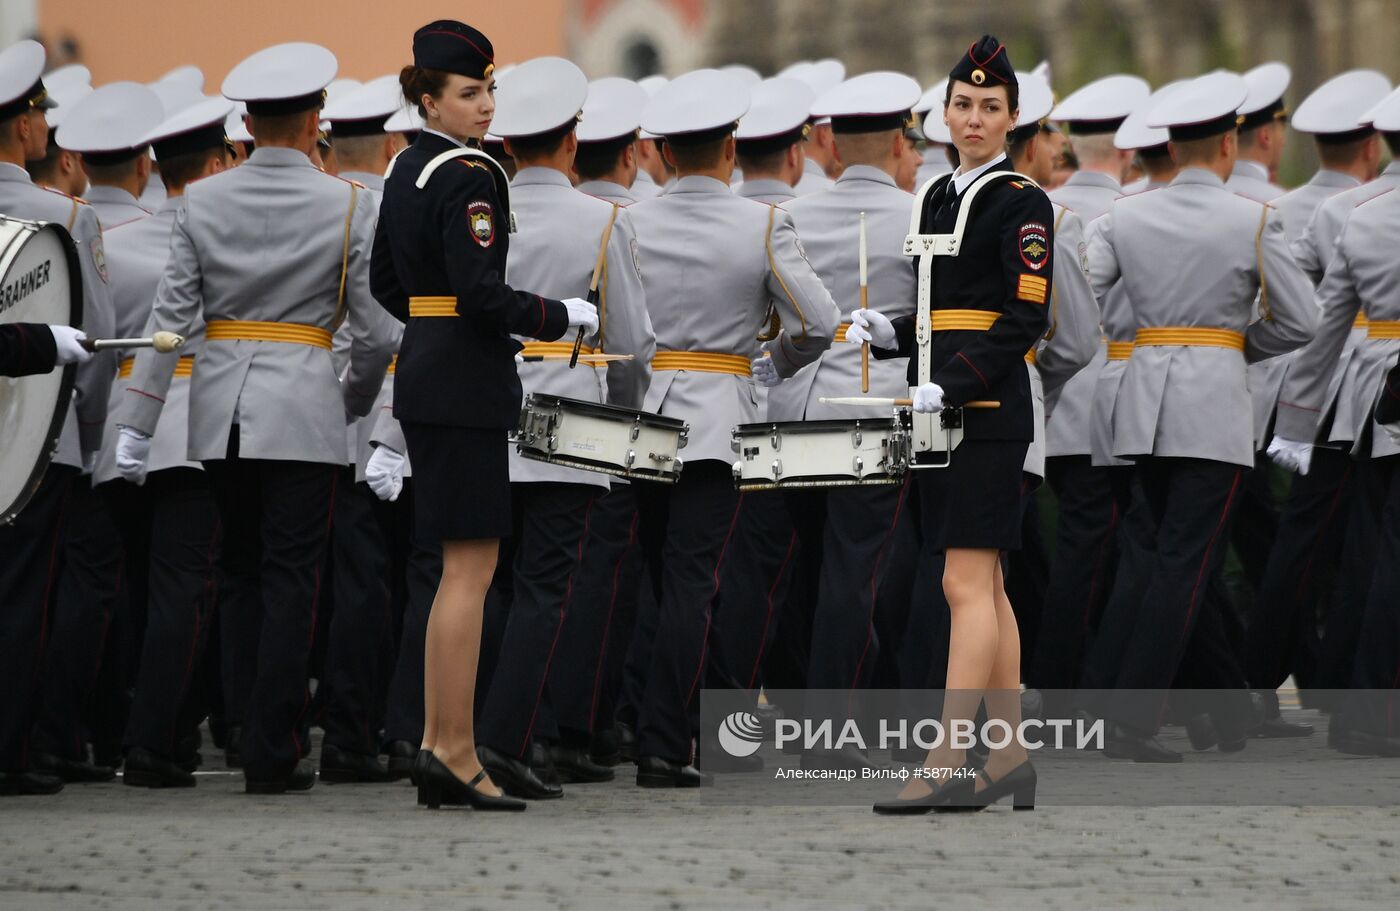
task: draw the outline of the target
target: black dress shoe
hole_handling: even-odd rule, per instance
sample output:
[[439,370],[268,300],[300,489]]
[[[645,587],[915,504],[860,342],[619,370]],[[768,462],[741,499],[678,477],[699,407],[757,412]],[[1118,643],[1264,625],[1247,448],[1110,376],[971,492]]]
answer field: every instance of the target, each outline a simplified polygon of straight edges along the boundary
[[[550,785],[542,781],[526,762],[504,755],[490,747],[478,745],[477,751],[479,760],[489,773],[494,783],[510,796],[528,799],[556,799],[563,796],[563,790],[558,784]],[[432,758],[429,763],[438,761]]]
[[27,796],[50,795],[60,792],[64,786],[63,780],[58,776],[35,771],[13,771],[11,772],[0,772],[0,797],[11,796]]
[[612,767],[595,762],[591,757],[588,749],[555,745],[549,748],[551,763],[564,783],[594,783],[612,781],[616,777]]
[[544,742],[538,740],[531,742],[529,761],[530,767],[538,778],[547,786],[560,786],[564,781],[554,764],[552,757]]
[[194,775],[175,761],[161,756],[143,747],[132,747],[127,753],[122,781],[126,785],[135,787],[160,788],[185,788],[194,787],[196,783]]
[[242,726],[232,725],[227,728],[224,750],[226,766],[230,769],[237,769],[242,768],[241,755],[242,736],[243,730]]
[[202,733],[197,729],[178,741],[175,746],[175,751],[171,759],[176,764],[185,772],[192,773],[203,765],[203,758],[200,748],[202,744]]
[[245,793],[251,794],[272,795],[293,792],[310,791],[315,785],[315,770],[308,760],[299,760],[296,766],[290,774],[284,776],[269,778],[257,778],[249,776],[245,773]]
[[385,751],[387,755],[387,770],[390,780],[402,780],[406,778],[413,779],[413,768],[415,759],[419,751],[419,745],[405,741],[393,741],[387,747]]
[[1164,746],[1155,737],[1144,734],[1122,725],[1114,724],[1109,727],[1103,752],[1110,758],[1119,759],[1130,759],[1137,762],[1150,763],[1177,763],[1182,761],[1182,755]]
[[593,735],[589,750],[591,761],[604,766],[615,766],[622,762],[620,739],[616,727],[596,731]]
[[445,764],[429,753],[427,761],[421,774],[427,809],[436,810],[445,805],[461,806],[467,805],[477,810],[500,811],[524,811],[527,806],[526,802],[509,796],[489,795],[475,788],[489,775],[485,767],[469,782],[463,782]]
[[981,789],[974,789],[969,802],[970,806],[978,808],[989,806],[1007,795],[1012,795],[1014,810],[1033,810],[1035,805],[1035,796],[1037,788],[1037,775],[1029,760],[1027,760],[994,782],[983,772],[979,775],[984,783]]
[[1260,721],[1250,731],[1250,736],[1263,739],[1291,738],[1309,736],[1314,733],[1314,728],[1311,724],[1290,722],[1284,721],[1281,717]]
[[109,766],[97,765],[86,761],[72,760],[44,753],[34,755],[33,764],[35,770],[57,776],[67,783],[96,783],[112,781],[115,777],[115,769]]
[[1352,755],[1372,756],[1390,758],[1400,757],[1400,738],[1384,737],[1353,729],[1340,731],[1332,740],[1331,746],[1340,752]]
[[650,788],[693,788],[712,783],[712,779],[693,766],[656,757],[642,756],[638,761],[636,783],[639,787]]
[[881,815],[918,815],[949,806],[964,807],[969,804],[975,784],[975,770],[966,765],[956,776],[939,781],[929,780],[925,782],[931,789],[928,794],[912,799],[894,799],[873,804],[872,811]]
[[635,764],[638,762],[637,743],[634,725],[618,721],[614,725],[618,738],[618,749],[622,761]]
[[1193,750],[1198,751],[1207,751],[1214,747],[1220,742],[1214,725],[1208,713],[1199,713],[1186,719],[1184,725],[1188,738]]
[[320,779],[328,783],[383,783],[393,780],[376,755],[358,753],[343,749],[333,743],[322,743],[320,761]]

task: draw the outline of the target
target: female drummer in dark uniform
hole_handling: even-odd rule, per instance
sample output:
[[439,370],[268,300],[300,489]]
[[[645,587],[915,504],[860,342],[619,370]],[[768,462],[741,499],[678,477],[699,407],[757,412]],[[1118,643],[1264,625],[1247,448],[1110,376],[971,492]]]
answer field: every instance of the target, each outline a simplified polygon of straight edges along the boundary
[[522,393],[513,358],[520,347],[511,334],[553,341],[575,327],[597,330],[596,308],[581,299],[558,301],[514,290],[504,283],[510,226],[507,181],[493,161],[467,150],[487,133],[494,112],[493,47],[483,34],[460,22],[445,20],[427,24],[414,34],[414,63],[399,74],[404,94],[425,119],[425,129],[397,159],[385,184],[372,260],[372,292],[382,305],[406,324],[396,370],[394,413],[402,425],[413,469],[415,532],[423,541],[441,541],[444,572],[429,617],[425,659],[425,729],[415,775],[429,806],[451,803],[494,809],[524,809],[524,802],[502,796],[479,764],[473,734],[473,703],[484,599],[496,565],[499,538],[511,531],[507,436],[518,420]]
[[[1048,196],[1032,183],[1011,176],[980,190],[967,223],[959,255],[934,258],[931,303],[931,382],[918,385],[914,316],[893,321],[865,309],[852,315],[879,355],[881,346],[910,357],[915,412],[931,413],[977,401],[998,401],[997,409],[968,409],[964,415],[964,438],[947,469],[919,471],[917,481],[927,544],[946,553],[943,587],[952,615],[943,722],[946,732],[954,721],[972,721],[984,697],[989,718],[1019,725],[1019,634],[1003,580],[1000,553],[1020,547],[1022,465],[1033,434],[1032,397],[1023,357],[1046,329],[1053,243],[1053,213]],[[982,174],[1011,170],[1005,147],[1017,115],[1019,85],[1003,44],[984,35],[950,73],[944,114],[962,167],[927,195],[920,225],[921,234],[952,234],[964,193]],[[912,779],[896,800],[875,806],[878,812],[921,812],[942,804],[985,805],[1011,792],[1019,805],[1033,800],[1035,778],[1023,748],[1015,742],[992,752],[981,775],[947,773],[964,767],[964,751],[950,747],[947,737],[925,761],[940,779]]]

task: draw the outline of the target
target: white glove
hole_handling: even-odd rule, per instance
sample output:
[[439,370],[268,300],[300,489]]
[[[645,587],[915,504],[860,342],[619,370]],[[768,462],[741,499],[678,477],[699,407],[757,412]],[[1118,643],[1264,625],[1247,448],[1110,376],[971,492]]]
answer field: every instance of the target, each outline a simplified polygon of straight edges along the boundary
[[523,355],[517,352],[514,356],[515,363],[517,367],[524,365],[525,361]]
[[118,471],[125,480],[139,485],[143,485],[147,475],[151,436],[128,426],[119,426],[115,456],[115,460]]
[[48,326],[53,336],[57,350],[56,364],[61,366],[73,363],[85,363],[91,359],[94,353],[83,348],[78,342],[86,339],[85,333],[75,328],[61,324]]
[[595,333],[598,328],[598,318],[597,307],[586,300],[578,298],[569,298],[562,301],[568,310],[569,328],[582,327],[587,335]]
[[402,490],[405,459],[403,455],[390,447],[381,444],[375,448],[366,465],[365,472],[367,484],[379,499],[393,502],[398,498]]
[[769,388],[778,386],[782,381],[775,363],[771,357],[765,354],[753,359],[751,363],[751,373],[754,379],[761,385]]
[[1313,444],[1290,440],[1276,435],[1269,445],[1266,451],[1267,456],[1277,464],[1301,475],[1306,475],[1309,470]]
[[924,383],[915,389],[912,401],[913,411],[921,413],[939,413],[944,407],[943,397],[945,392],[937,383]]
[[891,321],[881,313],[867,309],[857,309],[850,314],[851,327],[847,331],[845,340],[852,344],[860,344],[868,342],[875,348],[890,349],[897,347],[897,339]]

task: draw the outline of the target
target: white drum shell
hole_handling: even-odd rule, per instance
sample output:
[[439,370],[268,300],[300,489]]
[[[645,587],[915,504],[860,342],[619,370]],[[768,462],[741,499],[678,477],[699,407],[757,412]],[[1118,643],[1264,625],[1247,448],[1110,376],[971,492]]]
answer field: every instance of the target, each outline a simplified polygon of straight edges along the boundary
[[831,487],[899,483],[908,462],[907,432],[895,418],[809,422],[742,425],[735,429],[733,446],[739,456],[733,468],[737,487],[746,491],[793,487]]
[[[686,429],[651,413],[606,406],[581,407],[567,400],[529,396],[523,406],[519,428],[514,441],[520,454],[524,457],[627,478],[675,482],[683,467],[678,451],[685,446]],[[603,413],[605,408],[618,414]]]

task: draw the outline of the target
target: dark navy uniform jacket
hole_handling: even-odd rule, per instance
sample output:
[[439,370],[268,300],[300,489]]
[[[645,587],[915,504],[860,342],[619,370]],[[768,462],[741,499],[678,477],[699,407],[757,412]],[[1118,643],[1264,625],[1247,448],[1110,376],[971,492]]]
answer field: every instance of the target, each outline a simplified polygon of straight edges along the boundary
[[0,326],[0,375],[14,377],[51,372],[57,362],[56,344],[52,333],[45,324],[14,323]]
[[[993,326],[985,331],[956,330],[934,331],[931,345],[932,381],[944,389],[945,402],[955,405],[982,400],[1000,401],[1000,409],[970,410],[964,414],[965,439],[1032,441],[1034,434],[1034,415],[1025,355],[1047,329],[1051,297],[1054,215],[1049,197],[1034,184],[1013,180],[997,182],[980,191],[967,224],[959,255],[933,259],[931,310],[982,310],[1000,314]],[[950,175],[940,178],[941,184],[929,192],[920,222],[920,233],[952,233],[961,203]],[[877,357],[909,356],[909,385],[918,385],[914,314],[892,320],[899,344],[896,352],[873,350]],[[1010,170],[1009,161],[1002,161],[987,171]]]
[[[425,131],[399,155],[384,188],[372,256],[371,287],[373,295],[393,316],[406,323],[396,366],[394,413],[398,420],[487,429],[510,429],[517,426],[522,392],[513,356],[521,347],[511,333],[544,340],[559,339],[568,328],[568,314],[563,302],[512,289],[504,281],[509,241],[510,215],[507,186],[497,183],[492,166],[463,156],[440,165],[421,190],[414,185],[422,170],[437,156],[456,147],[448,139]],[[410,297],[455,298],[458,317],[410,317]]]

